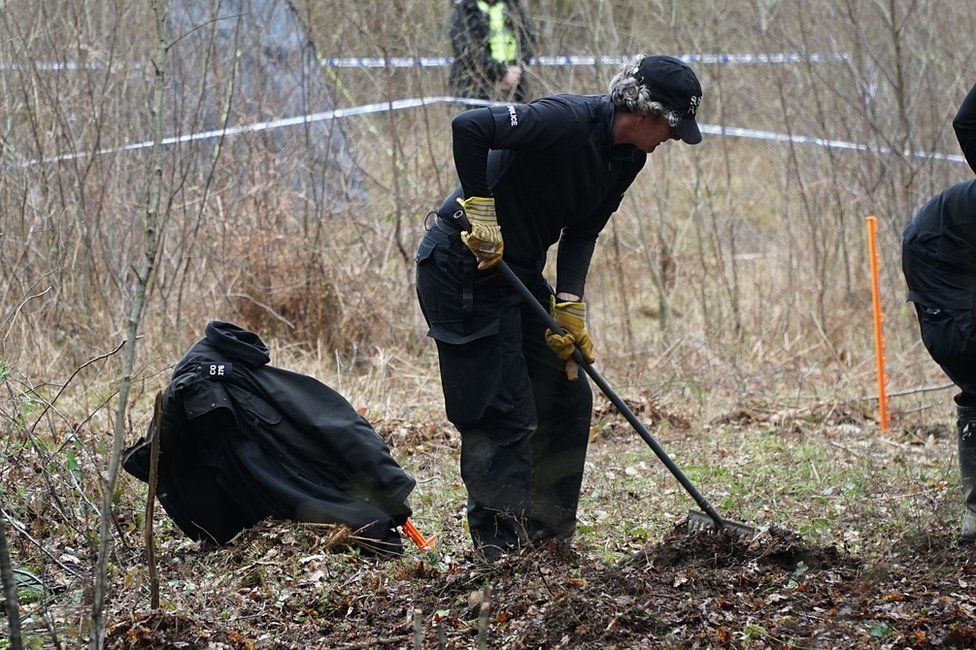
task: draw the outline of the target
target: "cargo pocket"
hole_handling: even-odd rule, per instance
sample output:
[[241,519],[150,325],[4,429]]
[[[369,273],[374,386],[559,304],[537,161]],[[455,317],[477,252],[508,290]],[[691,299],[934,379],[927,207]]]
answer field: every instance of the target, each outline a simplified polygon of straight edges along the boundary
[[427,233],[418,250],[417,259],[417,291],[423,313],[428,325],[427,335],[437,342],[439,363],[448,419],[456,424],[470,423],[481,418],[487,408],[495,399],[502,383],[502,352],[499,338],[500,318],[505,305],[491,285],[491,275],[479,275],[475,258],[455,234],[441,231],[435,228]]
[[936,307],[923,307],[919,304],[918,309],[920,318],[922,341],[935,362],[943,366],[950,365],[963,351],[965,342],[955,316],[952,312]]
[[232,404],[223,384],[209,381],[193,375],[188,375],[188,381],[180,383],[176,390],[178,397],[182,401],[188,420],[195,420],[219,410],[233,411]]
[[[473,422],[481,418],[489,404],[493,401],[501,383],[501,353],[498,337],[496,320],[493,332],[474,337],[432,327],[431,334],[437,341],[439,356],[439,366],[447,416],[453,424],[463,424]],[[446,342],[443,338],[462,339],[459,343]]]
[[417,291],[422,311],[429,328],[427,335],[440,342],[458,345],[467,343],[498,333],[498,318],[491,308],[475,304],[475,286],[478,282],[475,258],[457,237],[435,229],[429,231],[419,246],[417,256]]

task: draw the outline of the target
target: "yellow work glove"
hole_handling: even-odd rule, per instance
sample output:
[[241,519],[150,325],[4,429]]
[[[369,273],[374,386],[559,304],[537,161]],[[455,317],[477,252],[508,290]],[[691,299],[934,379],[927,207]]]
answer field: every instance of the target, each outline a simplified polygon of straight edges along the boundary
[[550,329],[546,330],[545,336],[547,344],[560,358],[566,362],[566,375],[569,380],[574,381],[578,379],[578,365],[573,356],[574,345],[578,347],[584,359],[591,364],[594,360],[593,345],[585,326],[586,306],[584,302],[578,301],[557,302],[555,297],[551,297],[550,312],[556,322],[564,331],[563,335],[556,334]]
[[488,197],[480,197],[474,196],[463,200],[459,198],[458,202],[464,210],[471,225],[471,232],[461,232],[462,240],[478,259],[478,270],[486,270],[492,268],[502,259],[503,245],[501,231],[496,218],[494,198]]

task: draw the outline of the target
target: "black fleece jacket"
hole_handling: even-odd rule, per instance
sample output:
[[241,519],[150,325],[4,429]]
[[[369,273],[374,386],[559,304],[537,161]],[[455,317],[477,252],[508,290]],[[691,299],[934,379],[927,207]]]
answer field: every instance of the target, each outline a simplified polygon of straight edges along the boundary
[[646,154],[630,144],[613,144],[614,108],[607,96],[556,95],[528,103],[464,111],[453,120],[453,153],[463,196],[493,196],[505,246],[504,259],[519,268],[542,272],[548,248],[559,241],[556,290],[583,296],[585,280],[597,237],[621,202],[623,195],[646,162]]
[[[970,179],[951,186],[925,204],[914,217],[904,231],[903,248],[903,268],[909,288],[908,299],[924,306],[967,311],[976,309],[976,179]],[[969,91],[956,114],[953,124],[961,149],[972,170],[976,173],[976,84]]]

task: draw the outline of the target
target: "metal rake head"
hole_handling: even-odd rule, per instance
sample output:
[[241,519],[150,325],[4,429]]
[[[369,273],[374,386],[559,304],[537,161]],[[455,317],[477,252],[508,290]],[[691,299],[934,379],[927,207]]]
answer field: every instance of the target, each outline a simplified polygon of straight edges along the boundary
[[758,533],[757,529],[740,522],[733,521],[728,519],[720,519],[717,521],[707,514],[703,512],[694,510],[690,510],[688,520],[688,532],[694,532],[714,530],[718,526],[726,529],[745,541],[751,541]]

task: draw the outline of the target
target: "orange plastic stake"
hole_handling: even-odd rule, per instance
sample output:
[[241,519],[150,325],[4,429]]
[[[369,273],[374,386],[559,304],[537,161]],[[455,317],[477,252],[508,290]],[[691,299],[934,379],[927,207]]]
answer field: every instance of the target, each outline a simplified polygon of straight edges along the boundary
[[429,550],[434,548],[435,542],[433,537],[429,539],[425,538],[416,527],[410,519],[407,519],[402,527],[404,534],[421,550]]
[[870,266],[871,271],[876,368],[879,404],[880,429],[887,432],[889,425],[889,418],[886,391],[885,359],[884,354],[884,341],[882,331],[882,314],[879,283],[879,258],[877,248],[877,220],[875,216],[867,216],[868,242]]

